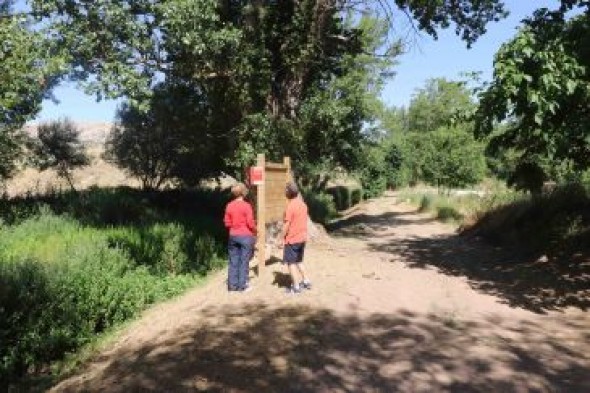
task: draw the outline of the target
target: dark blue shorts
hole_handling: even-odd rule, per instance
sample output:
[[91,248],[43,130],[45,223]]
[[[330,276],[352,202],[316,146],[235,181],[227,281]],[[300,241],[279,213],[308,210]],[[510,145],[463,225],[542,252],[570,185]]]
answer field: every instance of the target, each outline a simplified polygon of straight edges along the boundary
[[305,246],[305,242],[301,243],[291,244],[285,244],[284,247],[283,263],[289,264],[300,263],[303,261]]

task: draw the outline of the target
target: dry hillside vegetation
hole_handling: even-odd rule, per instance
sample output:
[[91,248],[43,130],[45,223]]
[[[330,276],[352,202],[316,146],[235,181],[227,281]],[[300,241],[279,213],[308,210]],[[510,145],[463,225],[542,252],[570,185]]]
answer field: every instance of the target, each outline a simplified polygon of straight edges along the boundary
[[[93,186],[118,186],[122,185],[139,186],[139,182],[135,179],[131,178],[123,171],[115,166],[104,161],[101,157],[104,150],[104,143],[112,125],[108,123],[77,123],[81,131],[80,139],[86,147],[92,162],[89,166],[74,171],[74,181],[78,189],[83,189]],[[28,193],[37,194],[43,194],[53,190],[68,189],[69,187],[66,181],[58,178],[54,169],[41,172],[32,168],[24,168],[6,183],[5,190],[9,197]],[[30,136],[36,136],[36,125],[29,125],[24,128]]]

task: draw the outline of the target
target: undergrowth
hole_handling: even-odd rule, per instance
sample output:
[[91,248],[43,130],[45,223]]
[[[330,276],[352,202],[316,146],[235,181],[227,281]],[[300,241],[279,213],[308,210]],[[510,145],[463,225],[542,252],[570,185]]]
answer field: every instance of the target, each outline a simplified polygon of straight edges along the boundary
[[409,189],[401,192],[399,198],[418,206],[419,211],[431,213],[442,221],[453,223],[461,227],[463,233],[482,236],[494,242],[516,247],[526,252],[558,258],[577,253],[587,253],[590,248],[590,192],[588,187],[580,184],[564,184],[545,194],[534,195],[508,190],[487,193],[481,196],[475,194],[459,195],[440,194],[433,192],[419,192]]
[[129,189],[93,189],[80,194],[68,193],[51,195],[37,198],[29,197],[1,201],[0,250],[0,386],[8,386],[23,377],[45,370],[53,362],[95,340],[98,335],[134,317],[148,306],[177,295],[191,287],[209,272],[223,265],[225,260],[224,233],[220,220],[227,195],[214,191],[146,193]]

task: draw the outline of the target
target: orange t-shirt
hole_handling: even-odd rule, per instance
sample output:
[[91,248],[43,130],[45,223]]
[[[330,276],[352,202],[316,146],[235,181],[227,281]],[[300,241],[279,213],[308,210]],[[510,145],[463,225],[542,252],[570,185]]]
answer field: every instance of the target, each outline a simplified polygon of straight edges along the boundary
[[290,200],[288,203],[285,214],[285,223],[288,227],[285,239],[285,244],[293,244],[302,243],[307,241],[308,208],[307,206],[301,197],[297,197]]

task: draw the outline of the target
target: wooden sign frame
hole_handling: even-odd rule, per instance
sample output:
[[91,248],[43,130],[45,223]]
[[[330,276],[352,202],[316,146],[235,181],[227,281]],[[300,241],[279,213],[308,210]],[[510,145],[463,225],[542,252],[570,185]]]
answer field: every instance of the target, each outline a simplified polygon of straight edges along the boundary
[[259,184],[255,185],[256,201],[257,239],[257,249],[258,267],[257,272],[260,276],[266,265],[266,225],[273,222],[282,221],[287,201],[285,194],[285,187],[286,183],[292,180],[291,171],[291,162],[289,157],[283,157],[283,163],[278,163],[266,162],[265,154],[258,154],[256,166],[264,169],[262,175],[263,181]]

